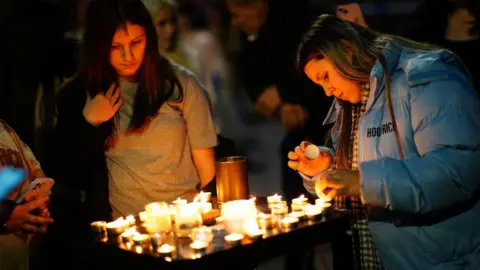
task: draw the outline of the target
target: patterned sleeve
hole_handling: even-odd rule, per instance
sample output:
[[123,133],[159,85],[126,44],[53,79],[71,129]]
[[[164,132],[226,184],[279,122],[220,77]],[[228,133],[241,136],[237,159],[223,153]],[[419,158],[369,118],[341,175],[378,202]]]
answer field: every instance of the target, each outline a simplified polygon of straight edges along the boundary
[[42,169],[41,168],[40,164],[29,147],[24,143],[22,142],[23,151],[28,162],[31,170],[31,176],[32,180],[39,178],[45,177],[45,175]]

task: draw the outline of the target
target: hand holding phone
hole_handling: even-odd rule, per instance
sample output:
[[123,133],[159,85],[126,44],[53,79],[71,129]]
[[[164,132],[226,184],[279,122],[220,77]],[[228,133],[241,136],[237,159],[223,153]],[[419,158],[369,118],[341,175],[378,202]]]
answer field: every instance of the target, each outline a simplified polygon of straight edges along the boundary
[[31,183],[25,192],[21,195],[17,201],[18,205],[19,204],[24,202],[27,197],[29,201],[41,198],[47,196],[48,196],[49,193],[55,181],[51,178],[37,178]]

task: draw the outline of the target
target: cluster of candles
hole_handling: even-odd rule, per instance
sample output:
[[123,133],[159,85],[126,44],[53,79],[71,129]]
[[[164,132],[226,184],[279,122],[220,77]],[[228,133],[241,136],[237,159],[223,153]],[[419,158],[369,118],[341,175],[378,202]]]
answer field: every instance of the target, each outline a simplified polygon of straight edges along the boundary
[[[91,228],[101,239],[123,244],[128,249],[138,253],[150,252],[161,255],[167,258],[171,258],[175,250],[174,246],[166,243],[167,235],[174,230],[178,238],[190,238],[191,242],[189,245],[191,249],[198,252],[205,251],[214,238],[213,228],[202,226],[202,213],[212,212],[211,193],[201,192],[191,203],[179,198],[170,204],[162,202],[155,202],[147,204],[144,212],[139,213],[139,221],[133,216],[123,217],[111,222],[98,221],[91,223]],[[227,234],[224,238],[226,244],[231,247],[239,245],[246,238],[255,241],[264,238],[268,230],[276,230],[280,228],[287,231],[298,226],[302,221],[311,220],[317,220],[322,217],[323,210],[331,204],[322,198],[316,200],[314,205],[308,203],[308,199],[303,195],[291,201],[291,213],[286,201],[282,200],[282,196],[276,194],[267,198],[270,214],[258,212],[255,202],[255,197],[248,200],[231,201],[222,205],[221,216],[217,219],[217,223],[223,223]],[[137,231],[138,226],[145,228],[147,233]]]
[[[176,236],[182,238],[191,238],[190,247],[195,250],[200,251],[206,248],[213,239],[213,233],[211,229],[202,225],[202,214],[212,212],[211,193],[207,192],[200,192],[192,202],[179,198],[175,200],[170,204],[163,202],[155,202],[147,204],[144,212],[140,212],[138,223],[134,216],[122,217],[112,222],[96,221],[91,223],[91,229],[100,236],[100,240],[116,243],[122,243],[126,248],[138,253],[150,252],[168,257],[171,257],[176,248],[172,245],[166,243],[166,236],[175,229]],[[142,233],[137,230],[137,223],[149,233]]]
[[324,198],[317,199],[314,205],[308,203],[308,199],[303,195],[291,201],[291,213],[286,201],[282,200],[282,196],[275,194],[275,195],[267,197],[268,205],[271,211],[271,215],[257,211],[254,203],[255,199],[227,202],[222,208],[222,214],[221,219],[228,234],[225,238],[225,241],[234,245],[240,243],[245,236],[253,240],[262,239],[268,230],[276,230],[280,227],[283,230],[287,231],[298,226],[303,221],[312,221],[319,220],[322,216],[324,209],[330,206],[329,201]]

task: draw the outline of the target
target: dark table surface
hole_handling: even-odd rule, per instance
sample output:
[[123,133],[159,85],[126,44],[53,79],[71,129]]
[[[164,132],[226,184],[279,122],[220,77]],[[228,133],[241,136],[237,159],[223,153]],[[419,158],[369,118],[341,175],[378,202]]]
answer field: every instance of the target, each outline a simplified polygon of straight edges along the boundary
[[309,250],[316,245],[326,243],[332,243],[334,269],[353,269],[352,248],[350,236],[346,233],[350,228],[350,221],[346,212],[332,211],[319,221],[306,221],[297,228],[286,231],[281,230],[269,231],[265,238],[257,241],[245,239],[240,246],[232,248],[225,244],[224,237],[227,233],[222,230],[214,230],[216,237],[204,253],[200,254],[193,252],[186,241],[171,237],[170,243],[175,244],[177,249],[171,259],[147,254],[138,254],[121,248],[117,245],[95,241],[93,236],[90,232],[70,234],[66,232],[64,237],[66,241],[62,246],[62,251],[69,256],[68,261],[78,269],[170,269],[174,270],[181,269],[207,269],[211,270],[220,269],[253,269],[261,263],[282,255],[295,253],[300,254]]

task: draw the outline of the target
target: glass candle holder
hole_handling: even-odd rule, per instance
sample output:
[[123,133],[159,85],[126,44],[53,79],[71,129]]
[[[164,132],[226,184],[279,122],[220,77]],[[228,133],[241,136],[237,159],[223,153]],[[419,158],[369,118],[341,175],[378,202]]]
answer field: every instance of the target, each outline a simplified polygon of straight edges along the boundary
[[308,203],[308,199],[303,195],[300,196],[300,197],[293,199],[291,204],[292,210],[293,211],[303,211],[303,209]]
[[148,232],[153,233],[167,233],[171,231],[172,227],[172,221],[171,216],[169,210],[168,204],[161,202],[156,202],[145,205],[147,215],[146,226]]
[[257,216],[257,222],[260,228],[260,229],[267,230],[276,229],[277,227],[278,221],[278,217],[274,215],[259,213]]
[[232,233],[225,236],[224,239],[228,246],[233,247],[240,245],[245,235],[236,233]]
[[213,241],[214,235],[213,231],[210,227],[204,226],[200,226],[202,227],[192,229],[192,232],[190,236],[192,242],[197,241],[201,241],[207,243],[209,243]]
[[271,208],[271,213],[274,215],[287,215],[289,211],[288,207],[285,200],[280,203],[276,203],[278,204],[271,205],[270,210]]
[[186,238],[191,234],[193,229],[202,226],[202,218],[199,209],[198,205],[194,204],[187,204],[185,205],[178,206],[178,210],[175,216],[175,225],[177,236],[182,238]]
[[132,237],[132,249],[137,253],[148,253],[150,250],[150,236],[147,234],[134,234]]
[[175,252],[175,247],[169,244],[165,243],[166,244],[162,244],[156,251],[158,254],[164,257],[172,257],[173,255],[174,250]]
[[95,221],[90,224],[91,231],[94,233],[96,241],[104,241],[107,237],[106,222],[104,221]]
[[233,232],[241,234],[252,224],[256,224],[257,209],[254,201],[248,200],[237,200],[225,203],[222,207],[221,213],[223,218],[223,223],[228,234]]
[[288,216],[284,218],[283,217],[280,222],[282,229],[286,229],[286,230],[298,227],[299,221],[299,219],[295,217],[292,217]]

